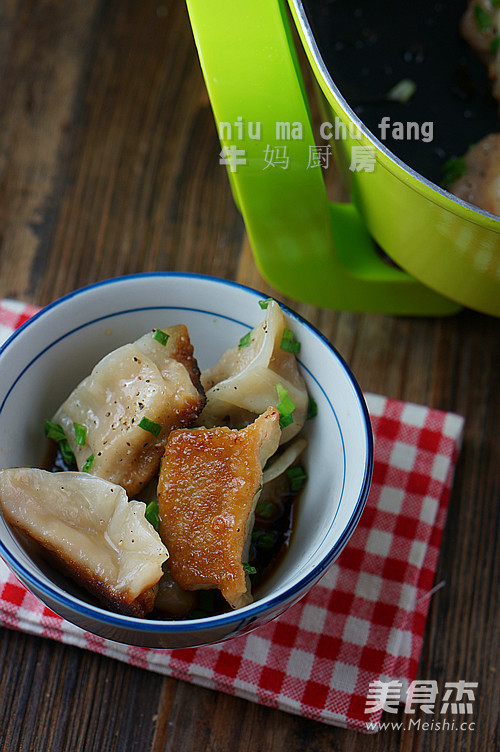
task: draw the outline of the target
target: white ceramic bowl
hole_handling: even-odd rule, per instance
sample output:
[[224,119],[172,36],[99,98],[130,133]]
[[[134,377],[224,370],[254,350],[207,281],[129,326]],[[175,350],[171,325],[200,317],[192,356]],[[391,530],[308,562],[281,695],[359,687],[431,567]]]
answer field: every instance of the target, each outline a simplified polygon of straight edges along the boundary
[[[305,594],[340,553],[353,532],[364,507],[371,480],[373,457],[372,435],[368,414],[360,389],[342,358],[318,331],[292,311],[284,308],[301,347],[299,362],[310,393],[318,405],[318,415],[306,423],[305,429],[309,442],[304,461],[309,477],[301,496],[290,549],[253,604],[233,612],[207,618],[177,621],[141,619],[119,615],[94,605],[49,566],[27,552],[0,516],[0,553],[19,579],[52,610],[80,627],[107,638],[129,644],[165,648],[193,646],[212,643],[244,633],[272,619]],[[42,310],[12,335],[0,350],[0,468],[42,465],[45,449],[43,424],[76,385],[107,352],[142,335],[152,327],[186,323],[201,369],[214,364],[221,354],[264,318],[258,302],[263,294],[226,280],[184,273],[151,273],[111,279],[71,293]]]

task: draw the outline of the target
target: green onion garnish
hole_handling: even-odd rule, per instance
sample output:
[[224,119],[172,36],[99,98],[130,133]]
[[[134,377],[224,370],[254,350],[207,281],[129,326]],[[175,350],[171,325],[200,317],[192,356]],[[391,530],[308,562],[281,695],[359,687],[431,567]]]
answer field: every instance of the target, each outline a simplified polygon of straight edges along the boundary
[[271,501],[267,499],[262,499],[257,505],[255,510],[255,514],[266,519],[270,519],[276,515],[277,509],[276,505]]
[[442,178],[443,185],[448,186],[460,178],[466,171],[467,167],[463,157],[449,159],[443,166],[443,180]]
[[75,422],[73,423],[75,435],[75,441],[78,446],[84,446],[86,441],[86,426],[79,423]]
[[408,102],[414,94],[417,88],[415,82],[410,79],[402,79],[386,94],[386,99],[397,102],[404,103]]
[[75,466],[77,465],[76,459],[74,454],[69,445],[68,441],[65,439],[59,442],[60,451],[62,456],[65,463],[68,467]]
[[139,425],[140,428],[151,433],[156,437],[158,436],[161,430],[161,425],[147,418],[148,417],[143,417],[140,422]]
[[293,418],[290,412],[289,414],[281,415],[279,422],[280,427],[282,430],[293,423]]
[[286,472],[290,485],[290,489],[294,492],[300,490],[307,479],[307,475],[303,468],[299,466],[294,466],[287,469]]
[[45,420],[45,433],[48,438],[57,442],[64,462],[69,467],[77,465],[75,456],[71,448],[61,425],[53,423],[49,420]]
[[50,439],[57,441],[65,440],[66,438],[64,431],[60,425],[54,423],[47,419],[45,422],[45,435]]
[[318,407],[316,402],[315,401],[312,397],[309,397],[308,406],[306,417],[306,420],[309,420],[317,416],[318,411]]
[[91,454],[86,460],[82,468],[82,472],[90,472],[94,459],[94,454]]
[[296,341],[293,331],[287,328],[284,328],[281,342],[280,347],[281,350],[292,353],[296,353],[300,352],[301,344],[297,339]]
[[257,573],[257,569],[253,566],[247,563],[243,563],[243,569],[245,573],[246,574],[250,575],[255,574]]
[[153,335],[153,339],[154,339],[160,343],[161,345],[165,346],[169,338],[169,334],[160,329],[155,329]]
[[249,330],[240,340],[238,346],[241,350],[241,348],[249,346],[251,343],[251,333]]
[[159,515],[159,505],[157,500],[149,503],[146,507],[145,513],[145,517],[152,526],[157,530],[159,530],[159,522],[160,524]]
[[274,302],[272,298],[266,298],[268,299],[260,300],[259,301],[259,305],[261,309],[267,309],[270,302]]
[[294,422],[293,421],[292,413],[295,408],[295,404],[288,395],[288,390],[278,383],[276,386],[278,394],[279,400],[277,407],[280,413],[279,425],[282,429]]
[[276,386],[278,394],[280,401],[278,405],[278,409],[285,414],[290,413],[295,409],[295,404],[288,395],[288,390],[279,383]]
[[257,548],[266,549],[271,549],[276,543],[278,535],[276,531],[273,530],[255,529],[252,533],[252,541]]
[[491,27],[491,21],[489,13],[481,6],[477,3],[474,7],[473,11],[476,24],[479,30],[484,32],[488,31]]

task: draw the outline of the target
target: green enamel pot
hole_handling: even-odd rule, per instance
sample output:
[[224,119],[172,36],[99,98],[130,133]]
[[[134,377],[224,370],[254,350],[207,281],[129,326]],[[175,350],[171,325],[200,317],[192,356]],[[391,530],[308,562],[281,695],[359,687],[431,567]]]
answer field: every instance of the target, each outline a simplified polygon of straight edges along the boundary
[[[362,122],[338,90],[322,58],[301,0],[222,0],[186,0],[192,27],[221,142],[220,163],[226,164],[235,200],[242,214],[258,268],[265,279],[287,296],[316,305],[339,310],[368,311],[407,315],[449,315],[464,306],[500,317],[500,218],[464,202],[419,174],[397,157]],[[350,191],[351,203],[335,203],[328,200],[323,171],[325,153],[313,131],[308,101],[292,36],[290,17],[294,23],[318,86],[324,122],[336,123],[343,137],[332,140],[334,157]],[[380,249],[394,262],[388,264]]]

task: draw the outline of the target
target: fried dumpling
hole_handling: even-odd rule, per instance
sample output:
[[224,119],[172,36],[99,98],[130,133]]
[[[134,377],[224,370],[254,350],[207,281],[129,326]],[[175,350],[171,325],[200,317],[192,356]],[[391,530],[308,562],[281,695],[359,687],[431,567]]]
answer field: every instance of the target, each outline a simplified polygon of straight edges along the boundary
[[18,468],[0,471],[0,504],[4,518],[28,537],[40,544],[45,554],[55,566],[78,582],[110,609],[125,614],[142,617],[153,609],[157,584],[162,574],[162,566],[168,557],[168,552],[155,529],[145,518],[145,504],[138,501],[128,501],[126,493],[121,487],[86,473],[70,472],[54,473],[32,468]]
[[220,427],[173,431],[169,436],[160,474],[158,489],[160,524],[160,534],[170,553],[169,565],[172,578],[185,590],[219,588],[227,602],[235,609],[252,602],[249,578],[242,564],[248,560],[249,543],[254,521],[255,508],[262,486],[262,468],[278,447],[280,438],[279,413],[276,408],[270,407],[247,428],[239,430]]
[[497,41],[500,34],[500,10],[497,3],[492,0],[469,0],[461,22],[461,31],[464,38],[475,51],[487,67],[489,77],[492,82],[492,92],[494,97],[500,101],[500,49]]
[[[199,372],[186,326],[180,325],[161,330],[153,330],[133,343],[124,345],[106,356],[97,364],[89,376],[79,384],[55,414],[52,421],[63,428],[80,470],[89,469],[91,473],[124,487],[129,496],[134,496],[158,471],[161,456],[170,430],[191,425],[204,406],[205,399],[199,376]],[[83,426],[83,443],[77,443],[76,426]]]
[[[206,393],[207,403],[196,424],[205,426],[228,425],[232,427],[241,427],[247,425],[271,405],[277,406],[281,413],[282,443],[286,442],[300,431],[305,421],[308,404],[307,388],[299,370],[294,351],[299,344],[286,324],[285,316],[276,301],[268,301],[266,319],[245,336],[237,346],[225,352],[215,366],[202,372],[201,380]],[[289,407],[282,410],[282,405]],[[288,413],[288,408],[294,409]]]
[[464,172],[449,188],[450,192],[463,199],[493,214],[500,215],[500,133],[487,135],[477,143],[470,147],[463,160],[465,168]]

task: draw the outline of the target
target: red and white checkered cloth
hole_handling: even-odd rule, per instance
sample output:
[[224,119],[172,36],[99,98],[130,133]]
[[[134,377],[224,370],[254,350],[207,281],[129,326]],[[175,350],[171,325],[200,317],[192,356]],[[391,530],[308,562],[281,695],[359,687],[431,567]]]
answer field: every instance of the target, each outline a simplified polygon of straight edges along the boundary
[[[302,600],[272,622],[246,635],[212,646],[193,649],[160,650],[125,646],[94,636],[56,616],[24,588],[0,559],[0,625],[71,644],[147,669],[330,724],[362,731],[375,730],[383,710],[366,709],[370,682],[400,680],[405,688],[416,676],[427,613],[433,585],[452,478],[463,429],[463,419],[457,415],[373,395],[366,395],[375,437],[375,461],[373,482],[366,507],[356,530],[338,560]],[[0,337],[5,337],[36,309],[6,300],[0,302]]]

